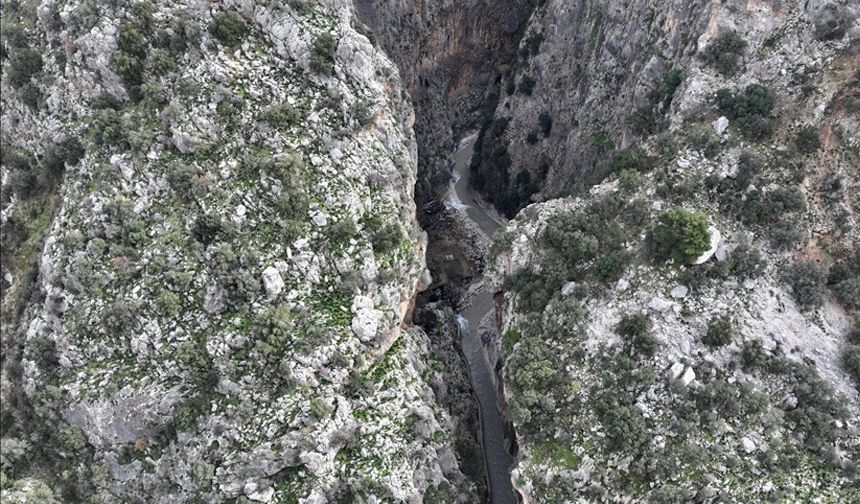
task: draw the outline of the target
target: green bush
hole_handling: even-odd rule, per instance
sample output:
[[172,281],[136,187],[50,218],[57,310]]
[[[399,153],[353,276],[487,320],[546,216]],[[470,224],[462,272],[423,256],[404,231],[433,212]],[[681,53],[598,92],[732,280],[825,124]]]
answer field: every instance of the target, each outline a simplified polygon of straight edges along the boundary
[[648,103],[641,105],[635,109],[628,120],[634,133],[640,135],[649,135],[657,133],[665,129],[668,125],[668,121],[663,116],[665,111],[671,104],[676,90],[684,80],[681,70],[673,69],[663,75],[661,83],[647,94]]
[[250,31],[248,26],[244,19],[236,12],[230,11],[228,12],[220,12],[214,16],[209,28],[210,33],[223,44],[230,47],[239,44],[242,40]]
[[737,71],[748,43],[735,31],[724,31],[705,48],[701,54],[701,59],[706,63],[714,67],[721,73],[728,76],[732,75]]
[[134,303],[120,300],[115,302],[104,309],[102,313],[101,321],[103,328],[107,331],[109,335],[118,336],[126,336],[135,328],[138,323],[137,313],[140,307]]
[[365,228],[369,233],[374,252],[378,254],[385,254],[394,250],[403,240],[403,233],[399,225],[395,222],[385,222],[379,215],[369,215],[364,218],[362,222]]
[[641,149],[636,147],[632,147],[615,152],[612,156],[609,163],[610,168],[613,173],[625,170],[631,170],[640,172],[644,172],[650,170],[654,166],[655,160]]
[[232,223],[223,220],[216,214],[201,214],[195,221],[192,232],[196,240],[204,245],[208,245],[231,234],[232,227]]
[[734,331],[731,321],[728,317],[714,317],[709,321],[706,333],[702,338],[702,342],[707,345],[713,347],[722,347],[732,342]]
[[118,28],[117,43],[119,50],[136,57],[141,60],[146,56],[147,48],[147,42],[144,36],[134,24],[124,23]]
[[524,39],[524,43],[520,50],[520,55],[524,60],[531,56],[536,56],[539,52],[540,46],[544,39],[543,35],[540,33],[533,33]]
[[510,118],[506,117],[501,117],[492,121],[491,126],[491,130],[494,137],[501,137],[507,129],[510,122]]
[[593,407],[596,414],[605,431],[607,447],[610,451],[636,451],[649,442],[649,437],[647,425],[640,411],[626,399],[626,393],[611,389],[600,391],[594,401]]
[[59,182],[64,173],[66,164],[74,167],[83,157],[86,151],[77,137],[69,136],[60,142],[52,145],[46,150],[42,160],[43,176],[49,184],[54,184]]
[[337,43],[333,36],[328,32],[324,32],[315,39],[310,51],[310,68],[313,72],[324,75],[333,75],[335,66],[335,54],[337,47]]
[[791,288],[795,299],[799,305],[806,308],[819,306],[823,303],[826,292],[827,270],[821,266],[811,261],[803,261],[794,264],[786,271],[785,278]]
[[532,95],[534,88],[536,85],[536,81],[529,76],[525,76],[520,80],[517,91],[528,96]]
[[824,41],[839,40],[845,35],[846,31],[847,19],[834,18],[817,25],[815,31],[815,37],[819,40]]
[[841,304],[850,309],[860,309],[860,250],[849,255],[845,260],[838,262],[831,267],[828,276],[827,283]]
[[531,145],[538,143],[539,139],[537,134],[534,132],[529,132],[526,138],[527,143]]
[[622,191],[626,193],[630,193],[634,192],[642,186],[642,178],[638,171],[636,171],[629,169],[622,169],[619,174],[619,186]]
[[787,221],[780,221],[770,227],[770,240],[777,249],[782,250],[789,250],[794,248],[805,239],[805,233],[798,223]]
[[695,127],[689,130],[686,135],[686,140],[690,147],[701,152],[709,159],[715,158],[719,153],[721,148],[721,144],[719,139],[713,130],[708,127],[702,126],[700,127]]
[[770,88],[759,84],[750,84],[739,94],[735,94],[727,89],[720,89],[717,93],[717,108],[735,122],[745,137],[753,141],[760,141],[770,136],[773,131],[773,125],[770,116],[776,104],[777,97],[775,92]]
[[43,66],[43,61],[39,52],[33,49],[26,48],[16,50],[8,63],[7,80],[13,87],[20,88],[29,83],[31,78],[41,73]]
[[710,237],[706,215],[696,212],[690,212],[680,208],[675,208],[665,212],[658,217],[658,222],[649,233],[646,242],[650,253],[653,258],[662,261],[670,259],[679,264],[686,264],[693,261],[710,248]]
[[812,154],[821,148],[821,141],[817,129],[812,126],[804,126],[798,133],[795,139],[795,145],[799,152],[806,154]]
[[860,345],[848,344],[842,354],[842,365],[845,370],[854,380],[860,387]]
[[168,166],[166,177],[169,185],[180,199],[184,201],[192,201],[194,194],[195,185],[198,175],[198,169],[193,165],[181,163],[175,163]]
[[756,340],[745,341],[743,344],[740,357],[744,369],[749,370],[756,369],[764,365],[766,358],[767,357],[761,341],[756,339]]
[[504,290],[512,291],[517,294],[517,302],[516,307],[519,312],[525,313],[542,311],[552,297],[553,291],[543,277],[530,271],[521,271],[506,278],[503,287]]
[[552,129],[553,121],[551,116],[547,112],[542,112],[539,116],[539,126],[545,137],[548,137]]
[[748,191],[746,198],[741,207],[741,219],[748,224],[769,225],[777,222],[783,214],[803,211],[807,208],[804,194],[797,188],[779,188],[766,194],[759,190]]
[[658,341],[654,336],[650,334],[650,320],[643,314],[638,313],[624,315],[616,326],[615,330],[618,335],[622,337],[627,345],[635,352],[647,357],[650,357],[654,355],[658,346]]
[[749,245],[744,244],[737,247],[725,262],[729,274],[741,279],[754,278],[762,273],[764,262],[759,251]]
[[358,233],[355,223],[352,218],[346,217],[336,221],[327,227],[325,233],[333,245],[337,247],[344,247],[348,245],[350,240],[356,237]]
[[90,118],[89,125],[88,134],[96,145],[119,148],[127,147],[127,131],[124,125],[120,114],[115,109],[110,108],[96,110]]

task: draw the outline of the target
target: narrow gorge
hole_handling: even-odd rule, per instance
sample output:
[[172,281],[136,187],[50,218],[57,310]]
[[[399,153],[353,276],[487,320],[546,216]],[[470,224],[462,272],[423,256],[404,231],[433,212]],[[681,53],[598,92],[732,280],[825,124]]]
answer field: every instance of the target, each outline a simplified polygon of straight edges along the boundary
[[0,0],[0,240],[0,500],[14,504],[451,504],[860,502],[860,4],[846,0]]

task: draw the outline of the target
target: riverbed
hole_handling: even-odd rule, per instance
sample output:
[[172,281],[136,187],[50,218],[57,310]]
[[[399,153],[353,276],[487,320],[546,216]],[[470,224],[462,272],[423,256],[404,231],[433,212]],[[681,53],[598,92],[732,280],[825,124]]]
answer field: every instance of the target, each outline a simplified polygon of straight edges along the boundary
[[[493,293],[488,290],[479,278],[473,285],[474,289],[467,306],[457,317],[460,328],[461,346],[469,367],[471,384],[479,404],[483,452],[491,504],[517,504],[511,480],[512,457],[507,450],[505,420],[500,410],[497,383],[478,331],[479,322],[494,308]],[[499,223],[479,205],[469,183],[469,163],[472,155],[475,139],[473,135],[463,140],[454,156],[455,164],[453,172],[455,181],[449,203],[461,210],[489,239],[500,227]]]

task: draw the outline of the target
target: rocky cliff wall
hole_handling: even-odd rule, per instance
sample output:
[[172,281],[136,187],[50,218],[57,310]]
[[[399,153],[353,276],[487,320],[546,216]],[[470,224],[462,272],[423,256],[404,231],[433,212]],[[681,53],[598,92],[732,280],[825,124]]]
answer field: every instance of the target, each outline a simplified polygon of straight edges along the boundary
[[[446,367],[430,356],[427,336],[408,321],[416,292],[429,282],[424,262],[425,238],[415,219],[416,146],[412,130],[414,115],[397,68],[355,25],[350,2],[116,2],[109,5],[87,1],[3,4],[3,219],[4,243],[3,496],[27,502],[71,501],[114,502],[221,502],[237,498],[261,502],[424,501],[425,494],[444,502],[475,502],[475,488],[459,470],[451,417],[432,389]],[[6,238],[14,239],[12,260],[5,254]]]
[[[503,92],[494,116],[494,128],[488,128],[476,165],[481,190],[510,217],[530,201],[565,195],[581,184],[596,184],[612,170],[612,154],[668,129],[674,131],[707,113],[719,88],[740,89],[751,83],[766,83],[784,95],[792,95],[793,90],[818,86],[829,61],[856,39],[858,11],[851,2],[837,1],[798,2],[793,1],[667,2],[566,2],[549,0],[535,10],[521,40],[519,53],[501,87]],[[818,100],[826,100],[831,90],[822,89],[816,94]],[[737,34],[737,45],[732,45],[730,36]]]
[[535,3],[530,0],[506,0],[494,2],[483,0],[451,1],[357,0],[356,13],[375,33],[380,45],[398,66],[413,100],[416,112],[415,130],[419,156],[419,181],[416,191],[419,204],[444,195],[437,192],[447,190],[446,182],[450,176],[449,160],[462,134],[479,122],[486,106],[494,101],[492,96],[497,94],[499,78],[515,52],[520,36]]

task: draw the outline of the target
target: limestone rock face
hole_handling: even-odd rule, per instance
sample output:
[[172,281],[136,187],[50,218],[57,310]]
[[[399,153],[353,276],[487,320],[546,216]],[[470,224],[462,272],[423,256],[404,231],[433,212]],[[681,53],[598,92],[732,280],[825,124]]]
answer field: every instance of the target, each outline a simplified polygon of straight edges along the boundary
[[[46,484],[76,502],[92,496],[100,502],[336,502],[371,495],[386,501],[421,502],[426,493],[453,496],[451,502],[475,502],[475,486],[461,472],[454,446],[454,420],[432,387],[451,363],[434,361],[427,336],[405,319],[419,287],[427,283],[425,238],[416,221],[414,198],[417,164],[413,110],[396,66],[358,27],[351,1],[340,0],[305,2],[198,1],[94,2],[43,2],[33,9],[4,4],[3,107],[4,347],[17,349],[3,365],[4,462],[3,493],[15,477],[11,500],[52,493],[26,477],[28,456],[21,449],[6,467],[6,413],[20,420],[9,432],[12,447],[33,436],[56,440],[53,459],[33,461],[40,474],[57,474]],[[33,196],[18,189],[7,199],[8,182],[50,163],[61,177]],[[38,267],[27,278],[20,264],[6,262],[7,222],[23,223],[31,232],[14,251]],[[23,298],[19,325],[7,327],[7,308],[27,281],[36,295]]]
[[[575,179],[594,184],[606,175],[605,161],[614,150],[634,146],[645,135],[679,127],[711,104],[718,88],[741,89],[752,83],[765,82],[781,93],[797,96],[796,75],[823,71],[857,37],[859,7],[849,0],[827,0],[813,3],[799,1],[769,2],[734,2],[627,0],[548,0],[536,8],[521,39],[519,56],[509,63],[512,70],[504,77],[494,121],[508,121],[501,135],[486,135],[486,153],[479,168],[485,195],[497,205],[517,209],[530,201],[556,197],[569,191]],[[701,57],[705,48],[725,32],[738,32],[746,44],[737,72],[728,76],[717,71]],[[838,16],[839,38],[821,40],[825,16]],[[683,76],[670,97],[650,94],[659,91],[672,70]],[[666,99],[656,115],[650,114],[649,103]],[[502,147],[510,158],[499,162]]]
[[400,68],[406,88],[413,97],[417,114],[414,126],[418,143],[420,174],[416,190],[419,204],[444,195],[435,192],[446,187],[442,182],[450,176],[449,155],[456,148],[458,137],[474,126],[482,113],[481,108],[495,89],[500,69],[514,57],[520,37],[534,5],[532,0],[465,0],[461,1],[355,0],[357,16],[375,33],[380,45]]

